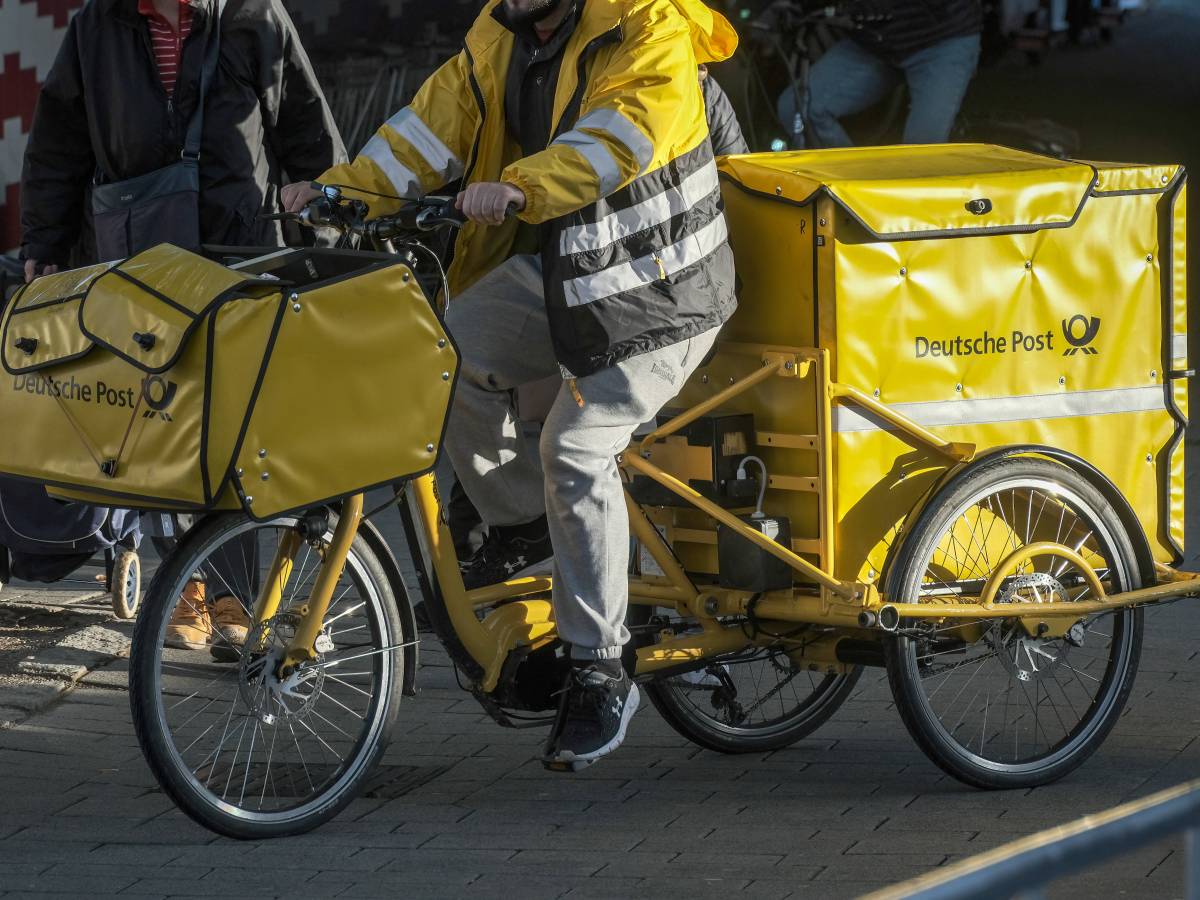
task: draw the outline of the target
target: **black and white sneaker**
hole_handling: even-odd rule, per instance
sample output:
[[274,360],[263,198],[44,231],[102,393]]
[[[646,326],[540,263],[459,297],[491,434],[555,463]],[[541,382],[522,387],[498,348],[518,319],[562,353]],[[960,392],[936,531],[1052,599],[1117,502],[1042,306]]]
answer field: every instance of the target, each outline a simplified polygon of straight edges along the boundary
[[613,675],[604,662],[581,666],[573,664],[566,680],[558,713],[544,752],[543,761],[546,768],[553,771],[575,772],[585,768],[618,748],[625,738],[627,726],[638,708],[640,699],[638,688],[619,665]]
[[552,557],[553,551],[544,517],[529,524],[511,527],[491,527],[482,546],[467,560],[460,564],[465,587],[469,590],[500,583],[524,575],[549,572],[546,562]]

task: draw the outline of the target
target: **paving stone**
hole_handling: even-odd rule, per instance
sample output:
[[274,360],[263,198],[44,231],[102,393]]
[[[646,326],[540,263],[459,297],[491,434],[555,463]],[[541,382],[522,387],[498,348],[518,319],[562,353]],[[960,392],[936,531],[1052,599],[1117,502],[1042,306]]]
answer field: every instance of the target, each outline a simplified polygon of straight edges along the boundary
[[638,883],[636,896],[653,898],[657,900],[725,900],[732,896],[740,896],[739,892],[749,884],[750,879],[742,878],[679,878],[663,876],[645,878]]
[[347,896],[357,896],[357,893],[348,893],[341,889],[346,885],[369,886],[376,889],[391,891],[393,896],[405,888],[424,885],[451,887],[464,887],[481,875],[471,869],[459,870],[444,866],[434,867],[410,866],[406,871],[382,871],[358,874],[339,871],[320,872],[309,882],[312,892],[319,896],[323,893],[331,894],[338,892]]
[[56,876],[47,874],[6,876],[4,882],[6,889],[16,893],[41,893],[56,892],[77,897],[90,897],[105,894],[114,894],[124,891],[136,882],[138,878],[127,871],[106,877],[86,876]]
[[56,682],[42,682],[17,685],[4,685],[0,690],[0,698],[3,702],[4,707],[18,710],[28,713],[39,711],[58,700],[65,689],[66,685]]

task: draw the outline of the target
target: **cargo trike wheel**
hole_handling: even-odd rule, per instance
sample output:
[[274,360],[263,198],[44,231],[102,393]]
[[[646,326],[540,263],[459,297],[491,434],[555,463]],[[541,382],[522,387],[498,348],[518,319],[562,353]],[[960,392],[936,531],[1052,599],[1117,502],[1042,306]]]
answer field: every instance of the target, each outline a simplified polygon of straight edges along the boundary
[[[959,780],[981,788],[1022,788],[1048,783],[1073,770],[1097,749],[1120,715],[1133,684],[1140,655],[1142,611],[1127,609],[1048,622],[1018,618],[903,619],[899,633],[885,644],[889,677],[899,712],[912,736],[935,763]],[[1033,458],[1007,458],[970,469],[932,498],[912,527],[889,572],[886,591],[890,601],[937,605],[978,601],[989,578],[1005,558],[1036,543],[1050,542],[1074,551],[1098,576],[1108,595],[1140,586],[1134,549],[1115,510],[1089,482],[1063,465]],[[1041,551],[1001,577],[995,603],[1071,604],[1095,597],[1082,571],[1067,555]]]
[[646,691],[659,714],[681,735],[707,749],[727,753],[762,752],[786,747],[812,733],[840,707],[858,680],[862,670],[855,666],[843,674],[816,673],[795,664],[785,651],[771,648],[762,648],[715,658],[707,667],[646,684]]
[[316,660],[293,668],[284,664],[286,649],[300,622],[318,570],[324,542],[300,543],[276,613],[257,625],[248,617],[283,535],[293,532],[295,520],[287,517],[260,524],[234,514],[213,517],[190,531],[156,573],[133,635],[130,684],[133,719],[141,749],[162,788],[188,816],[214,831],[236,838],[260,839],[304,832],[331,818],[355,797],[385,748],[397,711],[402,684],[404,648],[397,601],[383,567],[362,536],[356,536],[315,643]]

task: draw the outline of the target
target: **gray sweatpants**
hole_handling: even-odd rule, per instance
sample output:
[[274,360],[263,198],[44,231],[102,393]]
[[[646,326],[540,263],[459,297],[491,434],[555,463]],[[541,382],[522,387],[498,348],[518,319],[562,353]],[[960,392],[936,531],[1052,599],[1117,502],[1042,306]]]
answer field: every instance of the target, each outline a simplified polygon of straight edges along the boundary
[[621,478],[615,460],[639,425],[652,419],[676,394],[712,346],[719,328],[576,379],[584,404],[581,408],[565,384],[561,387],[542,430],[539,452],[528,445],[512,404],[511,389],[559,372],[546,317],[540,259],[515,255],[452,301],[446,321],[461,353],[461,371],[444,444],[465,491],[488,525],[520,525],[546,514],[554,551],[553,600],[558,631],[577,659],[617,659],[629,637],[624,621],[628,599],[629,530]]

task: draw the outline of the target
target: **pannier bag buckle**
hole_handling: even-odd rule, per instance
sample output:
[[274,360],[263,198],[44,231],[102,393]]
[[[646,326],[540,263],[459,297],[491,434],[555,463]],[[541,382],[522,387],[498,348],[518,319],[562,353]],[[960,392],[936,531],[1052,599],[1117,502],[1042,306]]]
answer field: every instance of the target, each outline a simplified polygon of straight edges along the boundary
[[984,215],[991,211],[993,207],[992,202],[987,198],[979,198],[968,201],[965,205],[968,211],[976,215]]
[[28,355],[32,355],[35,351],[38,345],[38,340],[34,338],[26,337],[16,339],[15,344],[16,348]]
[[148,333],[135,332],[132,339],[145,351],[150,351],[154,346],[156,339],[155,335]]

